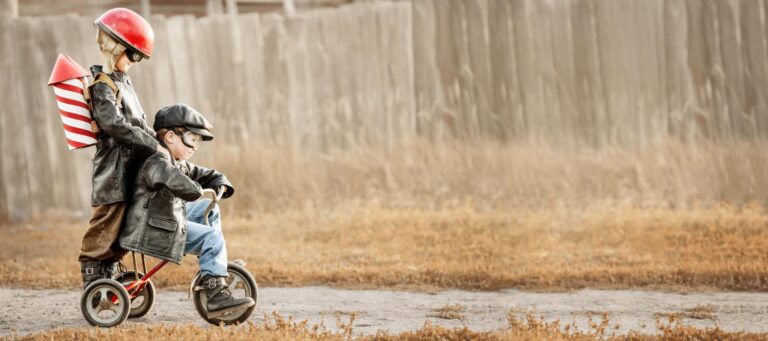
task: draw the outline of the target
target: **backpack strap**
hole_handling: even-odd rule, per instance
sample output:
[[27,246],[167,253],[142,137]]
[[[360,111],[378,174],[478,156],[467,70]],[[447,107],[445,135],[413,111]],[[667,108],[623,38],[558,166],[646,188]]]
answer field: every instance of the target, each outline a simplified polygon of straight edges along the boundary
[[122,95],[119,89],[112,79],[104,72],[96,73],[94,82],[89,86],[94,86],[95,84],[102,83],[106,84],[110,89],[112,89],[116,96],[116,105],[121,106]]
[[[116,99],[116,104],[119,109],[122,105],[121,103],[122,99],[122,95],[120,90],[114,82],[106,73],[102,72],[97,72],[95,75],[95,79],[93,83],[88,86],[88,91],[85,91],[86,95],[86,100],[90,106],[91,101],[90,94],[90,88],[99,83],[103,83],[107,85],[115,93]],[[101,130],[96,121],[93,119],[91,123],[92,127],[92,131],[97,134],[98,134]]]

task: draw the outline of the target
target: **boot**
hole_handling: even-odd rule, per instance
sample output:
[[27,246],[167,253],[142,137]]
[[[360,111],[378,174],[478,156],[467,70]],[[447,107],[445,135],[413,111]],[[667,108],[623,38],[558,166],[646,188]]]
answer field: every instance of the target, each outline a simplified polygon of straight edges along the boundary
[[95,281],[99,279],[104,278],[103,273],[102,262],[97,260],[89,260],[85,261],[81,261],[81,272],[84,285],[84,289],[90,284]]
[[209,318],[213,318],[232,312],[244,310],[256,304],[251,297],[240,298],[233,298],[229,290],[224,277],[218,277],[207,275],[203,278],[203,285],[205,288],[205,294],[207,298],[207,309]]
[[115,259],[109,259],[105,260],[101,261],[102,266],[103,278],[113,278],[120,273],[119,266],[119,262]]

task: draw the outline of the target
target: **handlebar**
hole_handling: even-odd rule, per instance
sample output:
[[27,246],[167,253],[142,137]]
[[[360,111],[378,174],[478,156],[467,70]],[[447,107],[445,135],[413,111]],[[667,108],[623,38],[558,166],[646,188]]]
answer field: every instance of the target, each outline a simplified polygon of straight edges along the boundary
[[207,193],[212,195],[212,200],[210,204],[208,206],[205,211],[204,216],[205,225],[211,226],[210,225],[208,217],[208,216],[211,211],[215,206],[221,199],[225,191],[222,191],[219,193],[212,189],[207,189],[207,188],[202,190],[202,193],[204,197]]

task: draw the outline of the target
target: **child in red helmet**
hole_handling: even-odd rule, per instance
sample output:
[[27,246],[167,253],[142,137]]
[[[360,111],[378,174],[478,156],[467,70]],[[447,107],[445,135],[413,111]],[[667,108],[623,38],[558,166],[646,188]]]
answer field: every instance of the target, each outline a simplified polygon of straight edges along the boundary
[[104,65],[91,66],[95,81],[89,88],[92,115],[98,126],[96,152],[93,161],[92,215],[90,225],[83,238],[79,258],[84,286],[101,278],[110,277],[118,260],[125,254],[117,242],[126,207],[126,194],[139,165],[146,157],[159,151],[167,155],[168,151],[156,141],[154,131],[149,127],[131,81],[126,72],[136,63],[151,56],[154,43],[154,33],[149,23],[133,11],[122,8],[115,8],[106,12],[94,22],[98,31],[97,40]]

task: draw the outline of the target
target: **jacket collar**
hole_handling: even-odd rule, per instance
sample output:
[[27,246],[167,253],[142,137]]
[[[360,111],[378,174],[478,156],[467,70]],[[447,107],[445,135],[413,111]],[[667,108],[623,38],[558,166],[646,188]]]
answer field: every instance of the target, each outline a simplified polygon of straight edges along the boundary
[[115,80],[123,82],[126,82],[128,77],[127,73],[118,71],[115,71],[109,76]]
[[[108,74],[109,77],[116,81],[125,82],[129,79],[127,73],[118,71],[115,71],[110,74]],[[91,65],[90,70],[94,76],[98,73],[100,72],[104,72],[103,70],[103,66],[101,65]]]
[[[156,152],[159,156],[160,157],[164,159],[169,161],[173,166],[178,168],[180,164],[180,161],[175,160],[172,156],[169,156],[164,153],[157,151],[159,152]],[[161,144],[162,146],[168,148],[163,144]]]

